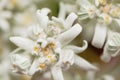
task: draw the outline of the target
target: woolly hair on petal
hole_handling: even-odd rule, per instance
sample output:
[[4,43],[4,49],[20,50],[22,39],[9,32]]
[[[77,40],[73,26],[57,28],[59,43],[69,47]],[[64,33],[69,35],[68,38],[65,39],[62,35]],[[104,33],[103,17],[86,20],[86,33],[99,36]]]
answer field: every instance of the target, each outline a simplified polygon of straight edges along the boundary
[[98,70],[98,68],[88,62],[81,57],[80,57],[76,55],[75,54],[75,59],[74,57],[75,61],[74,64],[83,69],[88,70]]
[[88,48],[88,44],[86,40],[82,41],[84,42],[82,47],[71,45],[64,47],[66,48],[71,49],[75,52],[73,53],[81,53],[87,49]]
[[70,13],[66,19],[66,21],[65,19],[67,29],[69,29],[73,24],[77,18],[78,16],[74,13]]
[[94,36],[93,35],[92,45],[98,48],[102,48],[105,42],[107,35],[107,26],[103,25],[98,23],[99,24],[96,24]]
[[12,65],[16,65],[14,66],[18,67],[19,70],[19,68],[24,70],[25,69],[29,68],[31,64],[31,62],[29,58],[30,57],[25,57],[24,55],[24,57],[18,54],[13,54],[12,56],[11,54],[11,59]]
[[62,72],[62,69],[60,67],[56,65],[57,66],[53,66],[51,69],[51,72],[54,80],[64,80]]
[[[58,34],[57,40],[60,41],[61,44],[66,45],[72,41],[74,39],[81,33],[82,29],[82,28],[79,24],[75,24],[73,27],[59,35]],[[68,37],[68,35],[69,35],[69,36]]]
[[31,40],[26,38],[18,37],[10,37],[10,41],[19,47],[23,49],[31,52],[33,48],[35,43]]
[[37,14],[38,19],[39,23],[42,28],[46,28],[47,26],[47,24],[49,20],[48,14],[51,12],[50,9],[46,8],[42,8],[41,10],[37,10],[36,14]]

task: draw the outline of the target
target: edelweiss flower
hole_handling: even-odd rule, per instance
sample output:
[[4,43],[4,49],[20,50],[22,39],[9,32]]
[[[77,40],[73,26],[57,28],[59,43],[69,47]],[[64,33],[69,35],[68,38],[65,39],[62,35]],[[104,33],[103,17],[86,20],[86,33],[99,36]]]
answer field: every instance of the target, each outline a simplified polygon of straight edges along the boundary
[[[12,59],[13,67],[17,68],[17,72],[23,73],[25,74],[32,75],[36,73],[37,72],[43,72],[47,70],[50,70],[53,76],[54,80],[64,80],[62,73],[62,68],[66,67],[68,68],[72,65],[74,64],[85,69],[89,69],[96,70],[97,68],[89,63],[87,61],[80,57],[75,54],[76,53],[80,53],[84,51],[87,47],[87,43],[85,40],[84,43],[85,43],[83,47],[80,47],[73,45],[68,44],[75,38],[79,35],[82,30],[82,27],[78,24],[73,24],[73,23],[77,17],[74,13],[72,13],[64,20],[60,18],[58,18],[52,17],[52,20],[50,20],[48,16],[47,16],[50,11],[49,9],[45,8],[42,9],[37,11],[37,12],[39,23],[38,25],[33,27],[32,29],[35,37],[36,34],[36,38],[35,38],[32,40],[27,38],[19,37],[11,37],[10,40],[15,44],[22,49],[32,54],[26,54],[25,56],[25,53],[20,55],[21,54],[16,54],[16,52],[13,52],[12,57]],[[28,56],[29,56],[29,58],[25,57]],[[74,26],[72,27],[71,27],[72,25]]]
[[[86,3],[85,1],[83,2],[82,2],[78,0],[78,1],[80,5],[83,9],[79,11],[81,12],[77,14],[80,15],[80,19],[84,20],[82,19],[93,18],[97,18],[97,19],[94,35],[92,41],[92,45],[98,48],[102,48],[105,42],[107,35],[107,31],[112,29],[113,30],[115,29],[113,25],[111,26],[112,23],[115,22],[117,23],[117,20],[119,20],[119,12],[120,12],[118,8],[119,8],[119,6],[115,6],[110,2],[109,2],[106,0],[95,0],[95,4],[93,4],[86,0]],[[113,9],[114,7],[114,11]],[[116,11],[115,9],[116,7]]]
[[120,49],[120,34],[116,32],[111,32],[113,33],[109,33],[108,40],[105,45],[103,55],[102,53],[101,59],[106,62],[109,62],[113,56],[114,57],[115,57],[119,55]]
[[[120,22],[119,18],[120,18],[119,16],[120,16],[120,6],[118,4],[115,4],[116,5],[112,4],[111,0],[110,1],[109,0],[95,0],[93,2],[90,2],[89,0],[78,0],[76,1],[76,6],[78,6],[79,5],[80,8],[78,12],[78,7],[76,7],[76,9],[73,9],[77,11],[71,11],[71,12],[76,12],[78,15],[79,16],[79,19],[81,24],[83,21],[85,21],[85,23],[83,23],[83,26],[86,26],[87,25],[87,29],[84,28],[84,27],[83,27],[85,30],[84,30],[85,32],[82,33],[85,33],[85,34],[82,35],[87,36],[87,37],[94,37],[92,38],[92,45],[98,48],[102,48],[105,42],[106,39],[107,38],[108,30],[112,30],[112,31],[120,31],[120,28],[118,26],[120,26],[119,22]],[[90,34],[93,34],[90,36],[90,35],[88,35],[89,36],[85,35],[86,33],[85,32],[89,32],[90,28],[88,28],[88,26],[90,27],[96,26],[94,28],[92,28],[93,29]],[[61,16],[65,16],[66,15],[66,12],[64,8],[62,12],[62,6],[60,10]],[[75,7],[73,7],[71,6],[72,8],[69,7],[72,10],[72,8],[75,8]],[[91,24],[95,24],[95,25],[89,26],[89,25],[91,25]],[[88,40],[88,41],[91,41],[91,40]],[[94,30],[94,32],[92,32]],[[91,38],[88,38],[91,39]],[[94,21],[92,22],[92,21]],[[65,5],[64,5],[65,6]],[[88,24],[88,25],[87,24]],[[95,28],[95,29],[94,29]]]

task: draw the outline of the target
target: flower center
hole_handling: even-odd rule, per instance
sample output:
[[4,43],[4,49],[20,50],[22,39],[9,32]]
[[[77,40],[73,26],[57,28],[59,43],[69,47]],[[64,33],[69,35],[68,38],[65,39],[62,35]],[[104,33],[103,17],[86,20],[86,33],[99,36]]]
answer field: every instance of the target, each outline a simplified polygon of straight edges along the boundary
[[39,63],[38,69],[39,67],[40,70],[44,70],[47,66],[49,66],[53,64],[57,61],[57,55],[54,50],[55,48],[55,43],[54,42],[50,42],[43,48],[41,47],[42,43],[38,45],[33,48],[34,52],[38,54],[39,56],[40,54],[40,58],[44,60],[43,61]]

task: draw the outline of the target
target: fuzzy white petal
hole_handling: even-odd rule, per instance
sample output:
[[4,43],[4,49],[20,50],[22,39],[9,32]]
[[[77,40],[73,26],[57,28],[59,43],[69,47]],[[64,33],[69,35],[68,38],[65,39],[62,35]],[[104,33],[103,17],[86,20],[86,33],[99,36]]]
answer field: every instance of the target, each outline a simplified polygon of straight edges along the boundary
[[95,31],[92,42],[92,45],[98,48],[102,48],[106,39],[107,33],[107,27],[101,24],[97,24],[95,28]]
[[86,50],[88,46],[88,44],[86,40],[84,40],[84,43],[82,47],[80,47],[72,45],[67,46],[65,47],[74,51],[74,53],[80,53]]
[[76,55],[73,57],[75,57],[75,61],[74,64],[83,69],[88,70],[98,70],[98,68],[88,62],[84,59]]
[[19,68],[24,70],[30,67],[31,63],[29,62],[31,62],[29,58],[30,57],[24,56],[22,56],[17,54],[13,54],[12,56],[11,54],[11,60],[12,64],[18,66]]
[[71,66],[74,62],[74,52],[73,51],[68,49],[69,50],[66,49],[65,51],[64,49],[60,55],[62,55],[62,62],[65,63],[69,63]]
[[49,20],[48,13],[49,15],[50,11],[48,8],[44,8],[40,10],[37,10],[37,14],[39,22],[41,27],[46,28],[47,26],[47,24]]
[[78,16],[74,13],[70,13],[66,19],[65,21],[66,23],[66,27],[69,28],[73,25],[74,21],[76,20]]
[[51,72],[54,80],[64,80],[61,68],[58,66],[54,66],[51,68]]
[[32,64],[28,72],[29,75],[32,75],[40,69],[37,68],[39,64],[39,60],[37,59],[35,59]]
[[26,50],[31,52],[33,48],[35,43],[31,40],[26,38],[18,37],[10,37],[10,41],[19,47]]
[[82,30],[82,28],[79,24],[75,24],[74,26],[67,31],[59,35],[58,34],[57,40],[60,41],[61,44],[65,45],[69,43],[75,38],[79,35]]
[[106,42],[103,53],[100,58],[101,58],[101,60],[105,62],[109,62],[111,59],[111,54],[110,56],[108,49],[107,48],[107,44]]

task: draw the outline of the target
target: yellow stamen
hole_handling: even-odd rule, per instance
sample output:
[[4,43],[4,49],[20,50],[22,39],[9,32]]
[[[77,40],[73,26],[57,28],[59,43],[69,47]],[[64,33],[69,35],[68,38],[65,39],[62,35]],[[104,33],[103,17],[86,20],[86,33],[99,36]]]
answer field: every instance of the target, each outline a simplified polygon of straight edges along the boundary
[[35,46],[34,49],[34,51],[39,51],[39,47]]
[[43,69],[47,66],[43,63],[40,63],[39,68],[41,69]]
[[100,4],[105,5],[106,4],[106,0],[98,0]]
[[55,46],[55,45],[52,41],[50,44],[49,42],[49,47],[53,49]]
[[42,51],[45,56],[49,54],[49,49],[47,48],[43,48]]
[[50,55],[48,55],[48,59],[49,58],[51,63],[54,63],[54,60],[52,56]]

